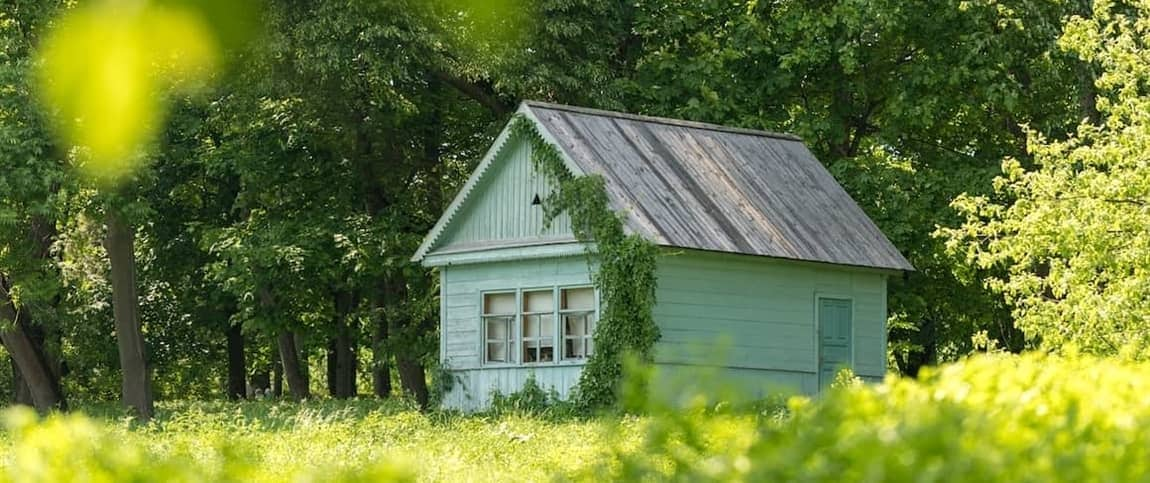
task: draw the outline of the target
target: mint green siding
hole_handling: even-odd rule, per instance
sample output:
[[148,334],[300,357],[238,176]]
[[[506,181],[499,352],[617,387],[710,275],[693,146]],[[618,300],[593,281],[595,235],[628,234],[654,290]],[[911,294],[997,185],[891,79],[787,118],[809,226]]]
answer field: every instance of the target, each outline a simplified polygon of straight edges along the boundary
[[[840,365],[847,365],[866,379],[877,380],[886,373],[886,273],[872,270],[736,255],[675,249],[659,259],[657,301],[654,314],[662,336],[655,349],[660,372],[675,381],[691,381],[698,366],[720,367],[723,378],[755,395],[784,392],[818,393],[821,372],[831,378]],[[448,407],[474,411],[488,407],[492,391],[515,392],[531,374],[543,388],[553,388],[564,398],[577,383],[583,365],[563,362],[528,366],[485,364],[482,359],[481,305],[484,292],[590,285],[590,272],[579,244],[558,245],[566,256],[549,256],[557,251],[529,247],[496,249],[488,253],[509,253],[510,260],[441,265],[442,361],[455,380],[443,403]]]
[[885,374],[886,356],[886,273],[839,266],[686,250],[677,250],[660,259],[657,272],[658,279],[657,304],[653,313],[663,335],[656,347],[656,362],[667,366],[718,365],[736,369],[728,372],[742,380],[760,382],[756,388],[784,386],[807,393],[817,392],[819,387],[816,309],[819,297],[847,300],[851,303],[851,365],[856,373],[869,379],[881,378]]
[[[656,347],[656,361],[665,375],[680,382],[692,380],[693,366],[720,366],[723,378],[756,394],[791,392],[816,393],[820,386],[820,369],[830,378],[840,364],[851,366],[858,375],[874,380],[885,375],[886,274],[878,271],[747,256],[678,250],[658,259],[658,301],[653,313],[663,335]],[[481,303],[483,292],[590,284],[590,273],[579,244],[562,245],[568,256],[547,256],[548,251],[504,248],[522,259],[442,265],[442,359],[455,381],[445,398],[445,406],[468,410],[485,409],[494,390],[506,393],[517,391],[531,374],[543,388],[553,388],[564,398],[577,383],[582,365],[565,363],[524,366],[485,365],[482,360]],[[820,353],[828,362],[820,366]]]
[[564,362],[518,366],[485,365],[482,359],[481,305],[483,292],[591,285],[590,274],[586,260],[581,251],[571,250],[571,256],[443,266],[440,270],[441,278],[441,358],[444,365],[453,375],[455,382],[451,390],[445,396],[444,406],[467,410],[484,409],[489,402],[492,390],[498,390],[505,394],[518,390],[529,375],[533,374],[539,384],[545,388],[553,388],[564,398],[578,380],[581,364]]
[[[572,176],[601,175],[609,202],[629,231],[663,248],[655,270],[658,284],[653,316],[662,334],[654,350],[658,376],[694,385],[726,380],[752,397],[781,392],[817,393],[843,365],[869,380],[882,378],[886,365],[886,276],[913,268],[796,137],[548,104],[524,103],[517,112],[558,152]],[[468,410],[485,409],[493,392],[517,392],[530,377],[565,398],[576,384],[593,345],[587,336],[601,310],[591,279],[584,246],[574,239],[567,215],[545,224],[542,204],[557,186],[533,168],[530,143],[515,138],[510,127],[503,130],[411,259],[440,270],[440,357],[453,382],[443,401],[446,407]],[[682,386],[655,384],[673,397],[683,395]]]
[[530,157],[530,148],[526,143],[511,140],[500,152],[464,200],[455,222],[450,224],[442,236],[432,248],[432,252],[449,252],[496,246],[518,246],[572,240],[569,217],[562,215],[549,226],[545,226],[542,206],[532,204],[537,195],[541,201],[553,190],[552,183],[534,170]]

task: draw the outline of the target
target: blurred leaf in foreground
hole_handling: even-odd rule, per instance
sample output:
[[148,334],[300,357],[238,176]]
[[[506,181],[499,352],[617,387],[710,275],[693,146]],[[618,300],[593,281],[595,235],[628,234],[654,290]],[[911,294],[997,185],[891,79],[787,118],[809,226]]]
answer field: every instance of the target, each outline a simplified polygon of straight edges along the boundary
[[141,160],[143,150],[153,141],[165,117],[163,99],[166,93],[191,86],[208,77],[220,65],[221,47],[204,11],[176,4],[107,1],[75,9],[65,14],[42,45],[39,85],[42,96],[56,116],[56,129],[65,142],[81,150],[79,166],[85,175],[102,184],[116,184],[135,169]]

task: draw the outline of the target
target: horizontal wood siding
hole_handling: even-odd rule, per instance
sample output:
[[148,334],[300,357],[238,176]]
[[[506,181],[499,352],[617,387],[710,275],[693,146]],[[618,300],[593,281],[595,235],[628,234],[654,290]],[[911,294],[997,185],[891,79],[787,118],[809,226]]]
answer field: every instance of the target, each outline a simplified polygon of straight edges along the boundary
[[452,388],[444,396],[443,407],[470,412],[485,410],[489,408],[493,392],[497,391],[506,395],[520,390],[529,377],[533,376],[538,384],[545,390],[555,389],[561,399],[568,399],[572,388],[577,384],[583,365],[562,365],[564,366],[523,368],[493,368],[449,371],[453,378]]
[[474,369],[481,367],[480,352],[480,305],[481,293],[487,291],[548,287],[559,285],[582,285],[591,283],[587,262],[583,255],[557,258],[446,266],[441,268],[444,298],[442,320],[442,332],[444,339],[443,362],[451,369]]
[[551,258],[446,266],[441,268],[443,305],[442,311],[443,363],[456,380],[451,391],[445,395],[444,406],[469,411],[485,409],[489,404],[491,391],[495,388],[505,394],[518,391],[529,374],[534,374],[538,383],[544,388],[554,388],[565,399],[576,383],[583,366],[566,364],[509,367],[483,366],[481,359],[480,324],[481,298],[484,292],[493,291],[591,284],[587,259],[582,255]]
[[851,299],[853,303],[854,347],[854,369],[859,375],[877,378],[885,375],[886,355],[886,276],[881,272],[764,258],[694,251],[679,251],[659,258],[657,304],[653,313],[663,335],[656,348],[656,362],[672,365],[711,365],[728,367],[742,379],[758,374],[772,384],[785,383],[805,392],[817,391],[817,367],[815,305],[817,295]]
[[525,143],[513,139],[494,162],[464,203],[463,207],[431,253],[464,249],[471,247],[486,248],[571,239],[570,222],[566,215],[561,215],[550,227],[545,227],[542,206],[531,204],[537,194],[542,201],[553,189],[551,181],[535,171],[530,158],[530,147]]
[[817,392],[817,375],[805,373],[726,367],[705,367],[675,364],[664,364],[659,366],[654,378],[653,396],[669,402],[674,402],[680,398],[689,398],[699,394],[719,396],[733,403],[745,400],[760,400],[768,396],[787,396],[797,394],[812,394]]
[[[886,279],[880,272],[745,256],[679,250],[658,260],[658,302],[653,312],[663,336],[656,347],[656,360],[667,374],[680,374],[689,366],[720,366],[720,376],[756,395],[794,391],[812,393],[818,390],[815,320],[816,295],[851,299],[853,312],[855,372],[872,381],[885,375],[886,351]],[[481,293],[490,291],[590,284],[590,273],[583,255],[552,258],[442,266],[442,361],[458,381],[445,399],[444,406],[472,411],[487,408],[493,388],[505,393],[516,392],[531,373],[544,388],[553,387],[565,398],[577,382],[582,366],[482,366],[480,346]]]

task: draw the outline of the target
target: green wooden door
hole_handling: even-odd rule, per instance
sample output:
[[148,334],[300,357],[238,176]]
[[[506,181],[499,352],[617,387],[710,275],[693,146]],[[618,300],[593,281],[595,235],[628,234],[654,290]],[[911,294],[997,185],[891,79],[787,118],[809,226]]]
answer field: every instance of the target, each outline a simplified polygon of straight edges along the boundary
[[852,304],[850,300],[829,298],[818,298],[819,363],[819,381],[820,389],[828,387],[833,381],[837,373],[844,367],[851,367],[853,346],[852,335]]

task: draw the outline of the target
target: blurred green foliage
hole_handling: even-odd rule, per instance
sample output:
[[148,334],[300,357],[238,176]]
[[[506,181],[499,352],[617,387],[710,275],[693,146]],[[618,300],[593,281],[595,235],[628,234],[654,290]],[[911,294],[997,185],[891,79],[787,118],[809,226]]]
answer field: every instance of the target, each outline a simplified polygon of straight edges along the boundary
[[977,356],[938,368],[924,369],[919,380],[891,376],[881,385],[845,383],[816,399],[790,398],[785,408],[766,406],[755,412],[705,403],[673,407],[650,404],[641,447],[621,446],[603,464],[586,472],[583,480],[670,481],[1013,481],[1025,482],[1142,481],[1150,471],[1150,436],[1143,430],[1150,421],[1150,407],[1144,403],[1150,387],[1148,365],[1111,358],[1065,358],[1035,354],[1020,356],[994,354]]
[[[536,481],[550,479],[584,481],[1141,481],[1150,470],[1150,408],[1144,401],[1150,390],[1149,364],[1113,358],[986,354],[923,372],[919,379],[891,377],[881,384],[860,384],[847,378],[819,398],[770,399],[753,404],[732,405],[711,391],[722,384],[718,375],[708,382],[712,389],[697,387],[668,400],[631,393],[632,415],[604,414],[590,419],[537,410],[546,397],[540,389],[518,396],[518,406],[490,414],[420,413],[405,403],[369,401],[311,401],[301,404],[260,401],[245,403],[161,403],[156,420],[144,426],[134,425],[112,406],[87,406],[96,417],[53,415],[38,423],[34,414],[16,409],[5,414],[9,434],[0,441],[2,481],[401,481],[405,480]],[[642,386],[649,372],[632,368],[627,385]]]
[[164,97],[170,92],[189,88],[210,75],[219,64],[221,44],[202,12],[176,4],[104,1],[90,4],[67,11],[44,41],[41,51],[40,89],[48,105],[55,111],[57,130],[66,142],[81,149],[79,165],[87,175],[102,182],[116,182],[132,172],[144,158],[144,149],[154,142],[164,123]]
[[519,413],[468,416],[446,413],[420,414],[414,406],[395,401],[326,401],[297,404],[264,401],[244,403],[159,403],[156,419],[142,427],[122,419],[123,409],[109,405],[84,407],[94,416],[54,415],[38,423],[33,412],[15,410],[5,413],[9,431],[0,441],[0,481],[31,482],[95,481],[409,481],[413,480],[542,481],[555,474],[575,476],[584,466],[600,460],[604,454],[603,440],[623,440],[630,431],[607,433],[619,428],[607,420],[542,419]]

